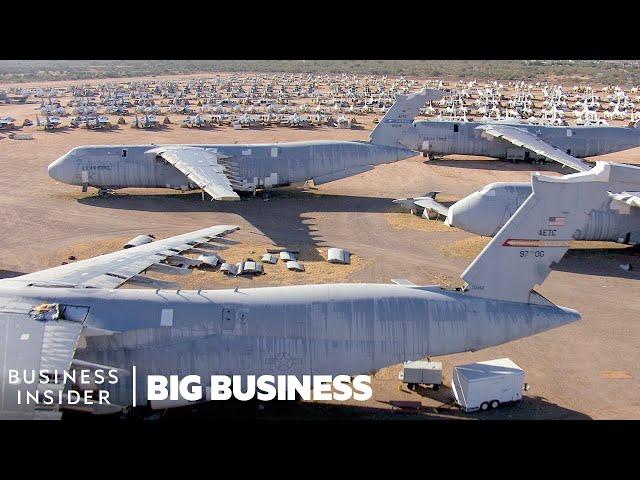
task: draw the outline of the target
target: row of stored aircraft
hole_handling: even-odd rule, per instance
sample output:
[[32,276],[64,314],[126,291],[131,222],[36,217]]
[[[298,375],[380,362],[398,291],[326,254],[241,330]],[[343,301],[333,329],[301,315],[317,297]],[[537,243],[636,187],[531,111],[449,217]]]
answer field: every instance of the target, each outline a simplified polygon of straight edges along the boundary
[[254,194],[257,189],[266,189],[313,180],[318,184],[361,173],[377,165],[409,158],[419,152],[428,155],[466,154],[525,161],[555,161],[575,171],[586,171],[591,167],[581,158],[601,155],[640,146],[640,128],[609,126],[534,126],[510,121],[462,123],[432,120],[414,121],[415,117],[426,101],[441,98],[444,92],[424,89],[418,93],[397,96],[397,100],[370,134],[370,141],[316,141],[251,144],[171,145],[131,145],[85,146],[75,148],[49,165],[49,173],[53,178],[65,183],[82,186],[85,191],[90,187],[96,187],[102,192],[132,187],[169,188],[184,190],[201,189],[215,200],[239,200],[241,194]]
[[[7,418],[61,418],[61,405],[18,404],[17,393],[46,389],[64,392],[68,385],[58,383],[17,385],[8,381],[8,369],[33,370],[112,369],[127,373],[135,366],[139,375],[124,377],[117,386],[109,387],[113,404],[108,412],[146,403],[143,381],[147,374],[199,375],[205,379],[213,372],[226,375],[328,375],[369,373],[403,361],[486,348],[573,322],[580,318],[577,311],[556,305],[535,291],[586,225],[592,213],[608,208],[617,193],[622,204],[640,183],[640,167],[599,162],[592,168],[556,143],[560,131],[549,127],[536,131],[509,124],[482,124],[469,131],[444,123],[447,134],[479,135],[478,144],[486,141],[539,154],[579,171],[559,178],[533,174],[528,193],[515,213],[498,229],[490,243],[462,274],[466,286],[457,290],[396,280],[391,284],[326,284],[206,291],[185,291],[149,276],[149,272],[179,272],[189,255],[223,248],[236,225],[220,225],[58,267],[0,281],[0,416]],[[166,145],[78,147],[49,166],[49,175],[63,182],[105,190],[129,187],[199,188],[216,200],[237,200],[244,194],[310,179],[322,183],[415,155],[425,141],[417,132],[431,136],[429,123],[412,120],[428,98],[437,98],[438,92],[424,91],[399,98],[371,135],[370,142],[300,142],[252,145]],[[578,146],[589,136],[564,132],[563,138],[578,140],[566,149],[606,153],[638,145],[637,129],[591,130],[590,135],[601,139],[593,146]],[[97,413],[105,413],[98,404],[75,407]],[[149,289],[117,289],[127,283],[155,288]]]

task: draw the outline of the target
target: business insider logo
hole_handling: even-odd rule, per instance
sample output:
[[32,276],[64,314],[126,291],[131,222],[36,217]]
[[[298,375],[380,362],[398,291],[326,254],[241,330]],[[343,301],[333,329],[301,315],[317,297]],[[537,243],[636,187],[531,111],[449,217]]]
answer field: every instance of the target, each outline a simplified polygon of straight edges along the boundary
[[[16,395],[15,402],[19,405],[50,406],[76,406],[111,405],[109,386],[116,385],[119,381],[119,369],[98,369],[49,370],[44,369],[36,370],[29,370],[9,369],[7,373],[8,385],[14,386]],[[66,385],[71,385],[71,388],[62,388]]]

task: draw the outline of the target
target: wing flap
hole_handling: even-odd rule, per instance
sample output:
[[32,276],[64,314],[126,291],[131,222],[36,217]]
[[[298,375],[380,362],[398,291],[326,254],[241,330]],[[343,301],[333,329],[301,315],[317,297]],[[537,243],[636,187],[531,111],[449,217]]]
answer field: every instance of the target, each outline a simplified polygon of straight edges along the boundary
[[218,156],[215,152],[208,151],[202,148],[182,146],[180,147],[162,147],[148,151],[151,153],[155,153],[182,172],[191,181],[196,184],[207,193],[215,200],[224,201],[236,201],[241,199],[235,191],[234,191],[230,181],[225,172],[225,167],[218,163]]
[[496,125],[490,124],[477,127],[486,133],[496,138],[500,138],[518,147],[524,148],[537,154],[558,162],[577,171],[588,171],[591,167],[583,161],[566,153],[559,149],[545,142],[530,132],[512,126],[504,125]]

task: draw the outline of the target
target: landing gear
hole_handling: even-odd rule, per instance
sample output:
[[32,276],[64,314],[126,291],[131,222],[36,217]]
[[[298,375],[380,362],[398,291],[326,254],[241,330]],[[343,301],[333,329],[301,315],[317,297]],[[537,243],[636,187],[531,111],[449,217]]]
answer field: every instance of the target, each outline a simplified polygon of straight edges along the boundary
[[[407,385],[408,389],[412,391],[416,391],[418,388],[419,384],[415,383],[408,383]],[[436,384],[431,384],[432,388],[434,391],[438,391],[440,387],[440,385]]]
[[443,159],[441,158],[444,156],[440,155],[436,155],[436,154],[425,151],[423,151],[422,154],[422,156],[427,158],[428,161],[437,160]]
[[109,189],[99,189],[98,194],[99,197],[102,197],[113,194],[114,192],[113,190]]

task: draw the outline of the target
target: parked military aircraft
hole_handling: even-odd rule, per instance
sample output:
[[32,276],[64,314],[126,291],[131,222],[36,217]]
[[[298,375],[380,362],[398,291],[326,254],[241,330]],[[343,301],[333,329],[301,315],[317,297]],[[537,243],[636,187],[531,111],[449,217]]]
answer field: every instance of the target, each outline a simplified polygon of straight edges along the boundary
[[[531,194],[531,185],[526,183],[501,183],[490,184],[455,203],[448,210],[446,224],[483,236],[494,236]],[[621,164],[620,169],[628,175],[626,190],[613,190],[608,193],[607,199],[600,208],[589,212],[587,222],[576,235],[575,240],[610,241],[626,244],[640,244],[640,167]]]
[[[90,186],[98,188],[102,192],[130,187],[170,188],[185,190],[200,188],[216,200],[239,200],[238,192],[253,194],[258,189],[265,189],[313,180],[316,185],[364,172],[377,165],[401,160],[416,155],[413,151],[401,146],[398,141],[428,98],[439,98],[443,93],[425,89],[418,93],[397,96],[397,101],[373,131],[370,142],[354,141],[310,141],[267,144],[177,145],[124,145],[76,147],[49,166],[49,175],[59,181],[74,185],[82,185],[84,192]],[[384,136],[385,142],[375,141]]]
[[[147,402],[143,379],[149,374],[199,375],[205,379],[213,373],[227,375],[328,375],[368,373],[407,360],[485,348],[548,330],[580,319],[577,311],[555,305],[534,290],[549,274],[550,266],[564,256],[571,240],[586,222],[589,212],[600,209],[608,200],[608,190],[624,191],[628,185],[628,167],[601,163],[588,172],[560,177],[532,176],[532,194],[462,275],[467,285],[457,291],[436,286],[417,286],[403,279],[390,284],[362,284],[308,285],[209,291],[172,290],[170,284],[145,276],[144,272],[186,273],[190,270],[178,266],[195,262],[185,254],[205,251],[224,241],[218,238],[238,228],[234,226],[217,226],[22,276],[0,280],[0,411],[4,418],[60,418],[60,405],[18,405],[16,393],[46,389],[62,392],[66,383],[20,384],[8,382],[8,369],[59,371],[112,368],[129,373],[136,366],[136,383],[122,377],[116,386],[102,386],[111,392],[110,401],[120,409],[133,404],[134,388],[138,406]],[[154,289],[119,289],[128,280]],[[82,404],[78,407],[98,413],[99,408]]]
[[15,128],[15,119],[9,116],[4,116],[6,117],[0,117],[0,129],[11,129]]
[[[426,197],[419,197],[399,199],[392,201],[413,213],[430,218],[440,215],[446,217],[445,224],[482,236],[494,236],[506,223],[531,194],[531,184],[524,182],[498,182],[490,184],[460,200],[447,208],[435,200],[437,192],[429,192]],[[628,165],[620,165],[621,171],[627,172],[628,178],[627,191],[608,191],[608,199],[599,209],[589,212],[586,224],[575,236],[575,240],[598,241],[609,241],[633,245],[640,244],[640,167]],[[602,162],[595,162],[597,166]]]
[[577,171],[585,171],[591,167],[580,158],[606,154],[640,146],[640,129],[637,122],[633,127],[599,126],[541,126],[516,123],[512,120],[479,122],[455,122],[439,120],[423,120],[413,122],[412,128],[407,130],[400,142],[404,147],[421,152],[425,155],[444,155],[455,154],[484,156],[512,160],[534,161],[545,160],[556,161]]
[[137,128],[150,129],[160,127],[160,123],[154,114],[145,114],[140,118],[136,115],[134,119],[131,123],[131,128]]
[[36,117],[36,127],[46,130],[52,130],[59,127],[62,123],[59,117],[53,116],[45,115],[45,118],[43,122],[41,122],[37,114]]

